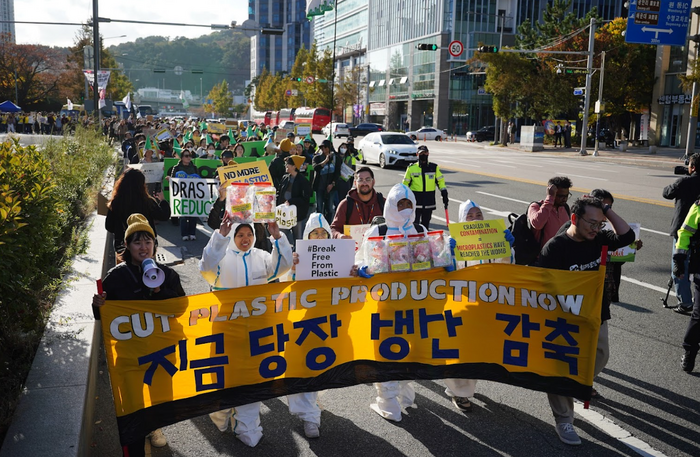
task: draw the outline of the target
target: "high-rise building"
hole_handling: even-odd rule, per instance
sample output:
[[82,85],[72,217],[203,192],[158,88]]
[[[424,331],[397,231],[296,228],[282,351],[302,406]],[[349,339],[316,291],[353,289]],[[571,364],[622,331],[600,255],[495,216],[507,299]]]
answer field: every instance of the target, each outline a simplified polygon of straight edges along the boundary
[[[14,21],[14,0],[0,0],[0,20],[5,21]],[[15,24],[11,22],[2,22],[0,25],[0,33],[2,33],[3,39],[8,39],[14,43],[16,40],[15,28]]]
[[257,22],[262,30],[251,37],[251,79],[262,73],[263,68],[267,68],[270,73],[289,72],[294,63],[298,51],[302,45],[307,49],[311,48],[312,40],[311,23],[306,17],[306,0],[249,0],[249,19]]

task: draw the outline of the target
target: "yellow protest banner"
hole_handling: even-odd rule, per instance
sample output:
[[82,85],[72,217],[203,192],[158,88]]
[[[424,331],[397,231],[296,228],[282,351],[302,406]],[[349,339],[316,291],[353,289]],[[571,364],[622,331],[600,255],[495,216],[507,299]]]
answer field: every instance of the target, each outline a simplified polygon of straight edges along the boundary
[[272,181],[267,164],[264,160],[256,160],[250,162],[240,163],[223,167],[219,167],[218,171],[220,182],[227,186],[233,182],[243,182],[247,183],[264,182],[272,183]]
[[227,132],[227,129],[225,125],[218,123],[208,123],[207,125],[207,129],[209,133],[214,134],[222,134]]
[[579,398],[590,398],[600,318],[605,270],[582,272],[558,271],[515,265],[485,264],[448,273],[441,269],[408,273],[379,274],[370,279],[355,278],[272,283],[160,301],[108,301],[101,310],[103,334],[122,443],[131,441],[159,427],[224,408],[294,393],[386,380],[461,378],[486,379]]
[[455,239],[456,243],[455,252],[455,259],[461,261],[482,260],[509,257],[511,254],[510,245],[505,239],[505,224],[503,220],[485,220],[483,221],[463,222],[453,223],[449,224],[450,236]]

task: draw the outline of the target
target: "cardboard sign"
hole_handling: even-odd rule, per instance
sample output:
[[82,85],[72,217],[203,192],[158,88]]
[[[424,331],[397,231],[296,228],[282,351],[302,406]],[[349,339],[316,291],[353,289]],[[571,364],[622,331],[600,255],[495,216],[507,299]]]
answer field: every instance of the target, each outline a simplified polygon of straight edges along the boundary
[[227,128],[222,124],[218,123],[211,123],[207,124],[208,129],[207,129],[210,134],[223,134],[227,132]]
[[297,240],[297,250],[299,258],[299,262],[296,266],[296,280],[317,279],[344,278],[350,277],[350,273],[354,263],[355,244],[353,240],[339,239],[330,239],[326,240]]
[[355,251],[358,251],[363,242],[364,235],[371,225],[372,224],[359,224],[357,225],[344,225],[344,235],[349,236],[355,241]]
[[187,178],[170,178],[170,201],[172,212],[172,216],[177,217],[179,216],[184,217],[190,216],[199,217],[207,217],[211,209],[218,197],[218,189],[217,182],[213,179]]
[[257,182],[267,182],[272,183],[272,181],[266,161],[260,160],[250,162],[237,164],[218,168],[218,171],[220,182],[226,186],[232,182],[243,182],[251,184]]
[[[636,255],[636,240],[640,239],[640,233],[641,223],[628,223],[628,224],[635,234],[635,241],[631,244],[615,251],[611,253],[610,262],[634,262]],[[607,221],[602,228],[604,230],[612,230],[612,228]]]
[[486,220],[482,221],[478,221],[459,223],[451,223],[449,226],[450,236],[456,240],[457,245],[455,249],[455,260],[462,261],[482,260],[509,257],[511,254],[511,246],[505,240],[505,224],[503,220]]
[[138,169],[145,175],[147,185],[148,184],[157,183],[161,182],[163,176],[164,168],[164,162],[155,162],[153,163],[129,164],[129,168]]
[[275,131],[275,135],[274,136],[273,141],[278,144],[287,137],[288,130],[279,128]]
[[155,133],[155,139],[159,142],[167,140],[173,138],[168,128],[164,128]]
[[312,132],[312,125],[310,124],[297,124],[295,127],[295,132],[297,136],[303,136],[310,135]]

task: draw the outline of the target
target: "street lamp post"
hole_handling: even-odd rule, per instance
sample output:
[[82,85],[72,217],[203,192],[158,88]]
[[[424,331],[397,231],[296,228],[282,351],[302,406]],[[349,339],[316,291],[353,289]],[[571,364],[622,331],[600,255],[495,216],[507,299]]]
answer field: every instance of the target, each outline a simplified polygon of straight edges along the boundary
[[93,82],[93,96],[94,104],[93,111],[98,123],[101,117],[101,113],[99,109],[99,91],[98,82],[99,60],[100,41],[99,39],[98,0],[93,0],[93,16],[92,20],[93,30],[93,45],[94,49],[93,54],[94,63]]
[[603,109],[603,86],[604,78],[605,56],[606,55],[605,51],[602,51],[601,56],[600,74],[598,99],[596,125],[596,132],[594,152],[593,155],[598,157],[599,145],[599,135],[600,117],[602,113]]

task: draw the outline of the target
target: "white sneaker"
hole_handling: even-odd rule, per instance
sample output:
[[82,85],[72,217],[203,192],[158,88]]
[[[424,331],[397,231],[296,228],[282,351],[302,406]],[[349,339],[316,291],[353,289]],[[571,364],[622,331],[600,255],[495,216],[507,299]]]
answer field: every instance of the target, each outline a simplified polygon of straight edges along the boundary
[[194,235],[190,235],[189,238],[190,241],[192,241],[196,240],[196,236]]
[[189,237],[187,236],[183,236],[182,239],[184,241],[188,241],[189,239]]
[[312,422],[306,421],[304,421],[304,432],[306,437],[309,438],[318,438],[320,435],[319,426],[316,424]]
[[167,441],[161,429],[158,429],[154,431],[149,435],[151,444],[153,446],[159,448],[166,446],[167,442]]
[[571,423],[558,423],[555,427],[560,440],[564,443],[570,445],[580,445],[581,443],[580,438]]

